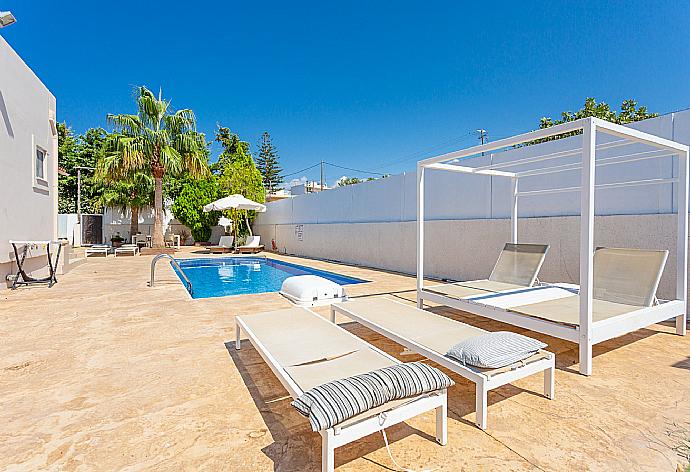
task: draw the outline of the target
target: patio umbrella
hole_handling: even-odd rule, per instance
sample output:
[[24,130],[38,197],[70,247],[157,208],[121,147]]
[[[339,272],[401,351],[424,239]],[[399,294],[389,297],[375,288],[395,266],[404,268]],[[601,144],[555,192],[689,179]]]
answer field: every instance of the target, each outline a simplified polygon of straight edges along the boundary
[[266,212],[266,206],[248,199],[239,194],[234,194],[209,203],[203,207],[204,212],[217,211],[221,211],[230,209],[249,210],[260,212]]
[[[203,207],[203,212],[230,210],[228,209],[251,210],[259,212],[266,212],[266,206],[248,199],[240,194],[234,194],[209,203]],[[248,221],[247,215],[245,213],[245,217],[251,236],[251,227]]]

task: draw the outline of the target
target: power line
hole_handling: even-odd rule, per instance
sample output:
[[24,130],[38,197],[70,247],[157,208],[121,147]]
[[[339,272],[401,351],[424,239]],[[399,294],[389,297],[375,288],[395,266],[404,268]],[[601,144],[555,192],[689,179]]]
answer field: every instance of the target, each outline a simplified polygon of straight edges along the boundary
[[387,174],[370,171],[352,168],[335,164],[327,162],[324,163],[331,166],[342,169],[365,174],[370,174],[382,176],[388,175]]
[[287,174],[283,174],[282,177],[288,177],[294,175],[299,174],[303,172],[311,169],[320,165],[320,162],[313,165],[298,171]]
[[476,131],[470,131],[461,135],[445,140],[440,143],[433,146],[416,151],[412,153],[393,160],[379,166],[375,167],[375,169],[382,169],[397,164],[410,161],[411,160],[416,160],[434,151],[448,147],[452,144],[456,144],[467,140],[473,137],[476,133]]

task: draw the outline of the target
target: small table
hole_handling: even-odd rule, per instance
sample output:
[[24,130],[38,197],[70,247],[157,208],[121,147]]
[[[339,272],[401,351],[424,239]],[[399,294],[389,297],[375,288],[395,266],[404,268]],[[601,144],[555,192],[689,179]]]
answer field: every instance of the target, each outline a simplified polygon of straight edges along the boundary
[[[18,273],[14,280],[11,288],[15,289],[20,285],[26,285],[47,283],[50,288],[57,282],[56,273],[62,246],[62,242],[49,240],[43,241],[29,241],[11,240],[9,241],[13,248],[18,269]],[[30,248],[37,248],[40,246],[45,246],[48,261],[49,273],[48,277],[38,278],[30,276],[25,272],[23,266],[28,252]],[[50,250],[50,245],[57,245],[58,247],[56,254],[55,261],[53,262]],[[21,257],[17,245],[23,245]]]

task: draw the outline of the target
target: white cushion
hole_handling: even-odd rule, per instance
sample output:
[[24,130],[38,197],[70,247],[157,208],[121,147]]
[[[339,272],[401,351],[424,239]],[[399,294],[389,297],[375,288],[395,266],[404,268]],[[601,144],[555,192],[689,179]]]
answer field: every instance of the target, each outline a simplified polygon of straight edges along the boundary
[[309,306],[329,304],[348,300],[347,296],[344,288],[336,283],[319,276],[311,275],[291,276],[283,282],[280,293],[297,305],[302,306]]
[[501,368],[523,360],[531,356],[548,345],[537,340],[517,333],[500,331],[484,334],[470,338],[460,342],[449,349],[446,355],[459,361],[465,365],[470,365],[482,368]]

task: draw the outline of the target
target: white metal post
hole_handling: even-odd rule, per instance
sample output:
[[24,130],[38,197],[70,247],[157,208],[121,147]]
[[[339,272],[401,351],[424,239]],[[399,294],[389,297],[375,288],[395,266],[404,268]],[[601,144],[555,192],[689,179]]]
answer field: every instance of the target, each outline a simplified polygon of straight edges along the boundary
[[511,177],[511,192],[512,196],[511,209],[511,242],[517,245],[518,241],[518,176]]
[[677,251],[676,255],[677,263],[677,280],[676,299],[683,301],[684,313],[676,317],[676,333],[680,335],[686,335],[687,311],[687,295],[688,235],[688,162],[689,156],[687,151],[678,154],[678,180],[677,203],[678,218]]
[[423,290],[424,268],[424,175],[425,169],[423,165],[418,164],[417,169],[417,308],[423,308],[423,300],[421,297],[421,291]]
[[596,126],[591,118],[584,122],[583,130],[581,192],[580,274],[580,293],[579,354],[580,372],[585,375],[591,375],[592,371],[592,311],[594,228],[595,166]]

